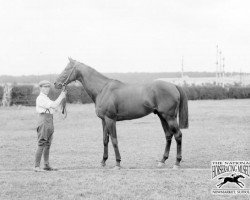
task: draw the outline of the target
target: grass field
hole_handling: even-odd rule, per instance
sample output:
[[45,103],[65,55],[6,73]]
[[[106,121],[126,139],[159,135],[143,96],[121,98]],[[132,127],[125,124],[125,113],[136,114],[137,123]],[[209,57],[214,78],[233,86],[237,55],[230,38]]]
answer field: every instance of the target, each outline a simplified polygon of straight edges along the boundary
[[[223,100],[219,101],[189,101],[190,123],[190,128],[183,131],[183,160],[181,170],[171,170],[175,160],[176,148],[175,141],[173,140],[169,159],[164,169],[158,169],[156,161],[162,157],[165,145],[165,137],[158,118],[153,114],[137,120],[117,122],[119,147],[122,158],[122,170],[112,170],[115,163],[114,151],[110,142],[109,147],[109,158],[105,169],[99,167],[103,152],[101,120],[96,117],[93,104],[87,105],[68,105],[68,117],[63,121],[59,114],[54,116],[55,129],[54,138],[51,150],[51,165],[59,168],[59,171],[38,173],[32,171],[36,146],[36,115],[34,107],[22,107],[0,108],[0,199],[137,199],[248,199],[250,195],[232,196],[224,195],[217,196],[211,195],[211,190],[218,181],[211,179],[210,163],[214,160],[250,160],[250,100]],[[246,188],[250,188],[250,179],[244,181]]]

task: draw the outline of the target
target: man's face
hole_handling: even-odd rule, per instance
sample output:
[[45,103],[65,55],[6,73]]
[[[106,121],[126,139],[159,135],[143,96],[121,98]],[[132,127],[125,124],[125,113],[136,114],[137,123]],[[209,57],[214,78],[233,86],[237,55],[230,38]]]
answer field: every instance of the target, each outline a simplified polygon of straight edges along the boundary
[[40,87],[42,93],[45,93],[43,94],[48,95],[50,90],[50,86],[44,86]]

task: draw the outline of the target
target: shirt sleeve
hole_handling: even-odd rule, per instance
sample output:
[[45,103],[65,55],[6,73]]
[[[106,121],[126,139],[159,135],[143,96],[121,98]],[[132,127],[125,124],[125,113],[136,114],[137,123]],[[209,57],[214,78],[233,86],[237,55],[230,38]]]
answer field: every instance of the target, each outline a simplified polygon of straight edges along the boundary
[[53,100],[50,106],[52,107],[50,108],[54,108],[54,109],[58,107],[63,99],[66,98],[65,92],[61,92],[61,93],[58,98],[54,101]]
[[53,108],[53,109],[57,108],[60,104],[63,98],[67,97],[66,96],[64,92],[63,91],[55,101],[50,100],[48,97],[38,98],[36,104],[37,102],[37,106],[40,107],[45,108],[43,109],[48,109]]

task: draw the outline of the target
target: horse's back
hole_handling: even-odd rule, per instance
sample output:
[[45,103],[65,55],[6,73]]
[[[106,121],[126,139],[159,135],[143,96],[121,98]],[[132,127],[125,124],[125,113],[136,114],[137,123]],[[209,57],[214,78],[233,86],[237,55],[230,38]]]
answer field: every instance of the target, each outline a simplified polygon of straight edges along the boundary
[[157,106],[161,106],[162,103],[166,106],[174,104],[179,103],[180,98],[180,94],[178,90],[174,84],[159,80],[155,80],[150,83],[144,84],[123,84],[118,86],[114,86],[115,89],[109,92],[116,97],[115,98],[119,103],[122,102],[135,106],[142,104],[152,108],[152,110],[156,108]]

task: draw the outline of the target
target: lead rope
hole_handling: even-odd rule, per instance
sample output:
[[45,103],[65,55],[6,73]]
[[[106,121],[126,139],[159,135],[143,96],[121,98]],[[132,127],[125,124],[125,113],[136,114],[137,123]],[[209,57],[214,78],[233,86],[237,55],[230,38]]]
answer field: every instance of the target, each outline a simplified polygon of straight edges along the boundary
[[[66,98],[62,100],[61,105],[63,117],[63,119],[66,119],[67,115],[66,102],[67,104],[66,99]],[[66,84],[71,75],[75,69],[76,68],[76,64],[74,64],[74,65],[71,72],[63,84],[62,84],[64,88],[63,90],[66,90]]]
[[[66,119],[67,115],[66,103],[67,101],[66,97],[62,100],[61,105],[62,112],[63,118],[64,119]],[[65,89],[63,90],[66,90],[66,86]]]
[[[67,100],[65,99],[67,98],[63,99],[61,103],[61,107],[62,111],[63,119],[66,119],[67,115],[67,111],[66,106]],[[76,63],[73,67],[71,72],[63,84],[62,84],[64,88],[63,90],[65,91],[66,89],[66,84],[68,80],[72,74],[76,67],[76,65],[75,67]]]

